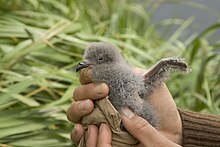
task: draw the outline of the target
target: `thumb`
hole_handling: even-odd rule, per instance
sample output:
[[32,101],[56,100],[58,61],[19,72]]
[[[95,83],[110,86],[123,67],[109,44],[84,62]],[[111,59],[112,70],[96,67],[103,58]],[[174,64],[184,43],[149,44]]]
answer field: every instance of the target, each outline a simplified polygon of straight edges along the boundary
[[152,126],[144,119],[134,114],[130,109],[126,108],[123,110],[122,111],[122,122],[124,125],[124,126],[130,134],[141,142],[145,147],[152,146],[176,146],[169,140],[162,135]]
[[124,126],[128,131],[134,137],[144,144],[148,142],[148,144],[150,140],[152,140],[153,135],[151,135],[156,133],[156,130],[144,119],[134,114],[130,109],[126,108],[122,111],[122,121],[124,125]]

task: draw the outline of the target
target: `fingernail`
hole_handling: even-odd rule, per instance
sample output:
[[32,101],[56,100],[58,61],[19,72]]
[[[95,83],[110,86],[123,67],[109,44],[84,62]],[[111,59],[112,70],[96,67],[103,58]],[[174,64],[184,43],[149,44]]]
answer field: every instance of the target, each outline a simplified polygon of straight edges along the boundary
[[101,133],[103,130],[105,124],[103,123],[102,123],[99,129],[99,133]]
[[84,100],[86,101],[81,101],[81,103],[79,103],[78,108],[81,110],[85,110],[89,108],[90,106],[90,100]]
[[129,119],[130,119],[135,115],[130,109],[126,108],[125,107],[122,111],[122,115],[123,115]]
[[102,83],[98,85],[95,87],[95,93],[97,94],[101,94],[107,89],[107,85],[104,83]]

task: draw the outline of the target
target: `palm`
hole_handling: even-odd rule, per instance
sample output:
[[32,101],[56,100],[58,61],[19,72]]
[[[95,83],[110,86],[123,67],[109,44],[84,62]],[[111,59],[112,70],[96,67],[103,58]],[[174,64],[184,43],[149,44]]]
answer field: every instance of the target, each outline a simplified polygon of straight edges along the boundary
[[[181,120],[180,116],[176,107],[176,105],[168,89],[164,83],[161,84],[161,85],[154,89],[154,90],[150,96],[149,98],[151,103],[155,108],[159,115],[160,121],[160,127],[159,132],[166,137],[176,143],[180,143],[181,138],[178,137],[181,136],[181,129],[182,123],[181,125]],[[136,68],[134,69],[137,74],[145,73],[146,71],[142,69],[138,68]]]

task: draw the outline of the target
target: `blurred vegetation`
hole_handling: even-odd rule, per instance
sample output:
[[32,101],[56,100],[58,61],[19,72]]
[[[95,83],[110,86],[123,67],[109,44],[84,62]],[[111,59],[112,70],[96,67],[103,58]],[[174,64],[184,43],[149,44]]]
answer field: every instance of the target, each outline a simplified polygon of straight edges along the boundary
[[[67,120],[65,114],[67,109],[71,102],[71,98],[74,88],[79,86],[78,75],[75,71],[75,67],[82,59],[82,55],[85,48],[89,42],[98,41],[103,41],[112,43],[120,47],[124,56],[130,64],[143,68],[147,68],[161,58],[173,56],[182,57],[186,59],[193,71],[187,75],[174,74],[167,83],[176,102],[179,107],[212,114],[220,114],[220,58],[219,54],[220,40],[211,43],[209,39],[220,27],[219,22],[211,26],[198,35],[194,34],[184,39],[179,39],[186,34],[188,28],[193,22],[192,18],[185,20],[178,20],[179,24],[176,24],[174,19],[170,18],[157,25],[151,23],[152,16],[160,4],[160,1],[156,2],[139,0],[140,1],[124,0],[99,0],[95,1],[75,0],[16,0],[12,1],[2,0],[0,2],[0,131],[0,146],[33,147],[64,147],[73,146],[69,138],[69,134],[73,127]],[[177,25],[177,29],[172,35],[165,39],[157,30],[158,27],[163,27],[165,25]]]

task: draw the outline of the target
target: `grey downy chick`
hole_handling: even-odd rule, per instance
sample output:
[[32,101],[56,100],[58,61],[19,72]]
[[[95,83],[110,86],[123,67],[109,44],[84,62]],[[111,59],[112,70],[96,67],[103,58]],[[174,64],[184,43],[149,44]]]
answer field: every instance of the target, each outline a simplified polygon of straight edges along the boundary
[[163,59],[150,69],[148,73],[143,76],[135,74],[131,66],[127,65],[120,53],[120,50],[115,46],[107,43],[99,42],[94,42],[89,45],[84,54],[84,61],[77,66],[76,71],[78,71],[89,66],[93,67],[92,68],[92,82],[97,83],[105,82],[109,87],[109,99],[112,104],[116,109],[117,111],[121,112],[122,109],[126,107],[130,108],[133,112],[147,120],[150,124],[156,128],[160,127],[159,126],[159,118],[157,113],[153,106],[149,102],[147,98],[153,89],[162,82],[166,80],[169,75],[170,71],[175,70],[186,71],[188,70],[187,65],[183,60],[179,59],[171,58],[167,59]]

